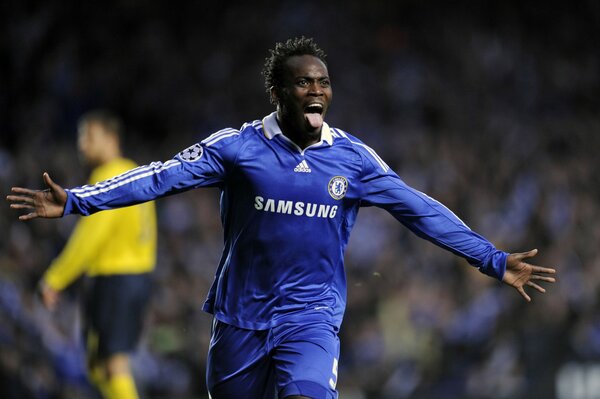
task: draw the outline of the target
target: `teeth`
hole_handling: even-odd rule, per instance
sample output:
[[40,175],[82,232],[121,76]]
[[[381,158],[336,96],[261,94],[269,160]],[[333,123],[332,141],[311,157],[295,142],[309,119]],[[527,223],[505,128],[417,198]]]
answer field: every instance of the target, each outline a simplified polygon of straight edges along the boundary
[[314,110],[321,111],[323,108],[322,104],[311,104],[306,107],[307,110]]

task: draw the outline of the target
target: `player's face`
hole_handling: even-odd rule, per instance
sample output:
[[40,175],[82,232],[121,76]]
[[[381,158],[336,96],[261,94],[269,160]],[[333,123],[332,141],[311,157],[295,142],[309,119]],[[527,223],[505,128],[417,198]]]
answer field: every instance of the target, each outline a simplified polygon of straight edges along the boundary
[[332,98],[332,88],[326,65],[319,58],[309,55],[290,57],[286,63],[287,68],[284,73],[284,87],[276,94],[283,125],[293,130],[292,134],[299,133],[307,134],[312,139],[319,141],[324,117],[327,111]]
[[83,161],[91,166],[96,166],[102,163],[103,153],[106,145],[107,135],[102,126],[96,123],[85,122],[79,126],[78,139],[78,146],[80,154],[83,159]]

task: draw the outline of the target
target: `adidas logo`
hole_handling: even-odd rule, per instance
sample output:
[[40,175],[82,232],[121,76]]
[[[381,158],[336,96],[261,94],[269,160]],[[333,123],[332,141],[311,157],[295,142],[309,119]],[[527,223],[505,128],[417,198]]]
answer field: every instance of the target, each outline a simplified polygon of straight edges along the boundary
[[303,160],[294,168],[294,172],[309,173],[311,173],[311,170],[306,161],[307,160]]

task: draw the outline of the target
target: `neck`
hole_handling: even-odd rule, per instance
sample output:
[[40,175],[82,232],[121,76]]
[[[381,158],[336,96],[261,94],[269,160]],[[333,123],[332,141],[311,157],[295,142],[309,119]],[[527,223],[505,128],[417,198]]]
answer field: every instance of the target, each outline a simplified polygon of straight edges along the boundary
[[318,143],[321,139],[321,128],[316,131],[312,132],[294,125],[294,123],[290,122],[288,118],[284,118],[280,108],[277,113],[277,120],[281,128],[283,134],[299,147],[299,148],[304,149],[314,144]]
[[118,150],[111,150],[107,149],[98,160],[97,164],[93,166],[95,167],[100,166],[108,163],[122,156],[121,152]]
[[116,159],[121,157],[121,154],[119,153],[113,153],[104,158],[103,163],[107,163],[112,161]]

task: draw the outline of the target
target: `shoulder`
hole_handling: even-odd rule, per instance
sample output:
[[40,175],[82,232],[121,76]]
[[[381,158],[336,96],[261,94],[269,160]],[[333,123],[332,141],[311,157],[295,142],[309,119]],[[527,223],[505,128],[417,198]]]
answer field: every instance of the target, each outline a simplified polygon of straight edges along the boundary
[[244,123],[241,128],[237,129],[233,128],[224,128],[212,134],[201,141],[200,144],[206,147],[220,147],[229,145],[233,143],[246,141],[256,135],[262,128],[262,124],[260,120],[255,120],[255,121]]
[[197,160],[201,157],[205,150],[212,153],[228,154],[235,154],[248,140],[257,135],[259,129],[262,129],[260,120],[245,123],[238,129],[229,127],[216,131],[200,141],[186,148],[178,153],[175,158],[188,162]]
[[370,147],[357,137],[347,132],[335,127],[330,127],[330,131],[332,136],[333,145],[337,147],[345,147],[358,155],[366,166],[371,166],[383,172],[389,172],[390,168],[381,157],[377,154],[375,150]]
[[239,129],[228,127],[215,132],[210,135],[199,142],[182,151],[177,155],[186,161],[187,157],[195,155],[197,157],[201,156],[202,150],[221,152],[237,152],[247,142],[262,134],[262,125],[260,120],[253,120],[255,121],[244,123]]

